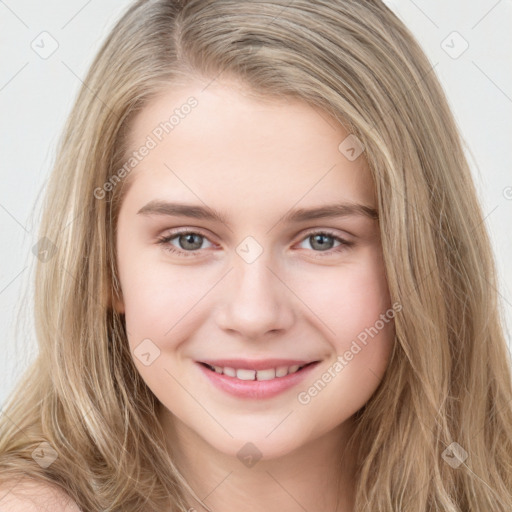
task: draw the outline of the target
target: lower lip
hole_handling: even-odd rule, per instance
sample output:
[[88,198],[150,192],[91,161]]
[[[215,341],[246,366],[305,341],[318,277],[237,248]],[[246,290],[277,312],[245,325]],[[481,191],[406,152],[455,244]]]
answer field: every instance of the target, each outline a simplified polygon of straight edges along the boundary
[[197,363],[201,370],[210,381],[218,388],[230,394],[240,398],[261,399],[271,398],[295,386],[308,376],[319,362],[315,362],[292,374],[289,374],[283,377],[277,377],[273,379],[261,381],[253,380],[243,380],[218,373],[207,368],[202,363]]

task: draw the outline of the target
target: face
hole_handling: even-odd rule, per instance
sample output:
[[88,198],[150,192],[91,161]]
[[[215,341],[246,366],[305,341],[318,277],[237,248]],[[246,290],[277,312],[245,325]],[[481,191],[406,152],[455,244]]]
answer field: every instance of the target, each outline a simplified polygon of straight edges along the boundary
[[236,83],[214,82],[205,91],[200,83],[173,88],[151,101],[134,120],[129,142],[138,159],[127,179],[131,182],[120,208],[116,243],[122,297],[115,306],[125,316],[130,348],[138,372],[162,404],[168,422],[184,435],[195,436],[226,455],[235,455],[249,441],[267,458],[281,456],[337,430],[341,432],[355,412],[366,403],[379,384],[389,360],[393,336],[393,317],[385,275],[377,220],[370,215],[376,204],[371,177],[359,146],[335,120],[299,100],[257,101]]

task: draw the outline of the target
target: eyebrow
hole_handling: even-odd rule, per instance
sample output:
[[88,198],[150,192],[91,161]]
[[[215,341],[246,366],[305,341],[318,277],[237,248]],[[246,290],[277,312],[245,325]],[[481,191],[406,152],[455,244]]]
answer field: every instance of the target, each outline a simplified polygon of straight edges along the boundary
[[[338,204],[331,204],[318,207],[308,208],[300,208],[289,212],[280,220],[286,223],[298,223],[310,220],[325,218],[329,218],[353,216],[363,216],[374,220],[378,220],[378,213],[376,209],[365,205],[354,203],[342,203]],[[229,226],[229,222],[225,216],[211,207],[158,200],[152,200],[140,209],[137,214],[145,215],[180,216],[198,219],[210,220],[219,222]]]

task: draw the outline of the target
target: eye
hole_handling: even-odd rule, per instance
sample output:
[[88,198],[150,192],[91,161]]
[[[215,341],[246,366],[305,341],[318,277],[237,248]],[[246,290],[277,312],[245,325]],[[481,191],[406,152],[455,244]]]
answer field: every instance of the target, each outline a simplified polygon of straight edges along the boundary
[[[198,256],[204,242],[207,241],[212,248],[213,245],[203,233],[190,230],[180,230],[158,238],[157,243],[163,247],[165,251],[185,257]],[[310,232],[300,243],[309,242],[312,250],[320,256],[327,256],[344,251],[355,244],[346,240],[327,230]],[[333,247],[334,242],[338,242],[337,246]],[[171,243],[175,240],[177,245]]]
[[[354,245],[353,243],[346,240],[329,231],[317,231],[315,232],[311,232],[305,237],[301,243],[308,242],[313,250],[320,256],[326,256],[343,251]],[[338,241],[338,245],[333,248],[334,241]]]
[[[162,237],[157,240],[157,243],[163,246],[164,250],[169,252],[178,254],[185,257],[194,256],[196,252],[200,249],[204,241],[209,239],[204,235],[195,231],[182,230],[184,231],[178,231]],[[170,242],[177,238],[178,248]]]

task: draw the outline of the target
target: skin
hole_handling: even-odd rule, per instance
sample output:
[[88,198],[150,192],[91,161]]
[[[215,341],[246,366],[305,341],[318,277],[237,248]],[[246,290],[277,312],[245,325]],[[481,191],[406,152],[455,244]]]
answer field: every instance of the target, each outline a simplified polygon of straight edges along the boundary
[[[364,153],[351,162],[337,147],[350,134],[326,114],[296,99],[258,100],[236,81],[215,81],[205,89],[199,81],[169,89],[148,103],[131,124],[130,146],[138,149],[161,121],[193,95],[199,104],[130,172],[127,191],[120,208],[116,243],[122,296],[114,306],[125,315],[131,352],[146,338],[161,352],[147,367],[134,355],[137,370],[162,404],[160,418],[177,463],[203,504],[188,496],[195,510],[254,511],[353,510],[354,455],[344,447],[354,427],[353,416],[375,392],[389,362],[394,334],[392,320],[307,404],[298,403],[298,393],[306,390],[348,350],[356,337],[391,307],[383,262],[378,221],[362,215],[315,219],[293,224],[279,221],[291,210],[344,202],[376,207],[374,190]],[[231,357],[321,360],[311,375],[297,386],[274,397],[262,400],[236,398],[212,386],[195,361]],[[148,202],[158,199],[211,207],[225,215],[228,224],[206,219],[138,213]],[[253,237],[264,252],[249,264],[235,250],[247,236]],[[157,239],[180,227],[204,236],[191,241],[177,235],[166,244],[186,254],[171,254]],[[243,464],[236,454],[250,441],[263,456],[252,468]],[[339,240],[328,236],[322,252],[312,235],[324,229],[353,244],[338,252]]]

